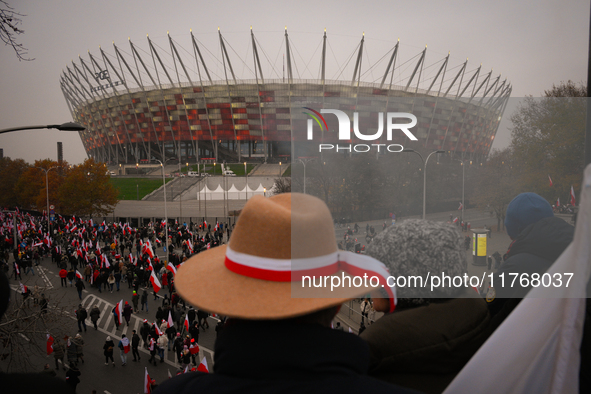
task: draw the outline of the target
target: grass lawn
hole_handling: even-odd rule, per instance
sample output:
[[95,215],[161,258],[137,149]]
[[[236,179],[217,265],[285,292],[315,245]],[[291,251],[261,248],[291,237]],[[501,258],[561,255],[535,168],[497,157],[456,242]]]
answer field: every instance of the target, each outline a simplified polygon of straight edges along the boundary
[[[162,179],[136,178],[123,178],[111,177],[110,182],[115,188],[119,190],[119,194],[118,198],[122,200],[136,200],[138,195],[138,189],[140,201],[143,197],[162,186]],[[166,182],[172,181],[175,178],[166,178]]]
[[[200,164],[199,167],[199,171],[208,173],[212,175],[221,175],[221,166],[218,164],[215,165],[211,164]],[[238,176],[245,176],[244,171],[244,164],[227,164],[226,167],[234,172]],[[187,173],[187,171],[197,171],[198,169],[197,164],[187,166],[183,166],[181,169],[182,173]],[[250,172],[257,164],[247,164],[247,171]]]
[[291,164],[289,164],[288,168],[284,171],[282,176],[285,177],[291,177]]

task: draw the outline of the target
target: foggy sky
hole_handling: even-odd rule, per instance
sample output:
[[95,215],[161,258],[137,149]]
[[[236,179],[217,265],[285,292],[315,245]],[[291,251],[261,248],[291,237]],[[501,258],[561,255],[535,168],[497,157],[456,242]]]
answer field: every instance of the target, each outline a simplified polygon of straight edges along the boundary
[[[475,70],[482,62],[482,73],[492,70],[495,78],[499,73],[513,85],[512,99],[530,95],[537,96],[562,81],[586,82],[589,30],[589,1],[523,1],[505,0],[493,2],[459,1],[292,1],[234,1],[212,2],[182,1],[85,1],[7,0],[17,11],[26,15],[20,27],[26,32],[18,37],[34,61],[18,61],[11,46],[0,47],[1,78],[0,83],[0,129],[28,125],[57,124],[73,120],[59,85],[60,73],[79,55],[86,56],[86,51],[97,54],[99,45],[113,54],[112,41],[129,54],[128,37],[138,47],[147,49],[146,34],[167,53],[167,32],[184,49],[191,51],[189,28],[211,53],[206,56],[221,59],[217,27],[231,46],[228,50],[238,78],[250,78],[253,65],[249,45],[251,24],[264,53],[260,53],[263,71],[269,76],[281,69],[284,50],[284,27],[288,28],[290,39],[297,51],[293,56],[300,78],[318,79],[322,33],[326,27],[329,45],[327,53],[327,78],[351,80],[354,60],[345,66],[364,33],[366,49],[362,66],[363,81],[370,82],[380,78],[379,67],[368,70],[400,40],[400,60],[407,61],[428,46],[425,66],[432,65],[450,53],[450,69],[469,59],[467,70]],[[46,158],[57,159],[56,141],[64,143],[64,159],[71,163],[80,163],[87,157],[77,133],[45,130],[1,134],[0,144],[5,156],[33,161]],[[510,139],[507,110],[493,148],[506,146]],[[211,62],[214,73],[224,75],[219,65]]]

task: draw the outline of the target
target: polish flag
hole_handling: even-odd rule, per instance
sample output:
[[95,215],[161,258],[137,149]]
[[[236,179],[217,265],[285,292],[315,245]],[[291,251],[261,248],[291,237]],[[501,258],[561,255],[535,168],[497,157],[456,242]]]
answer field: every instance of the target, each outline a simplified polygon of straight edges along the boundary
[[551,178],[549,174],[548,173],[549,183],[550,187],[554,186],[553,185],[552,179]]
[[77,270],[75,272],[76,277],[82,280],[83,280],[83,277],[81,273]]
[[150,258],[147,259],[148,263],[148,267],[146,267],[147,270],[154,271],[153,265],[152,264],[150,260]]
[[454,217],[453,223],[457,223],[459,219],[458,218],[457,216],[455,219]]
[[160,282],[156,276],[153,270],[152,270],[150,278],[150,282],[151,282],[154,289],[155,293],[158,293],[162,286]]
[[198,354],[200,350],[200,349],[197,343],[195,342],[194,342],[190,345],[189,350],[192,355]]
[[19,264],[15,262],[12,264],[14,264],[15,270],[18,275],[20,275],[20,273]]
[[463,209],[463,205],[460,201],[458,210],[462,210]]
[[207,362],[205,356],[201,361],[201,362],[197,368],[197,372],[198,371],[206,373],[209,373]]
[[171,315],[171,311],[169,309],[169,314],[167,322],[167,328],[170,328],[174,326],[174,323]]
[[115,315],[118,320],[118,324],[122,324],[122,314],[123,304],[123,300],[120,301],[120,302],[116,304],[115,309]]
[[187,240],[187,245],[191,253],[193,253],[193,246],[190,240]]
[[207,245],[207,249],[210,249],[211,245],[209,242]]
[[160,329],[157,323],[153,323],[154,327],[155,325],[155,330],[158,336],[164,335],[163,334],[163,333]]
[[556,206],[559,207],[560,207],[560,201],[559,196],[557,199]]
[[172,272],[175,277],[176,275],[176,269],[172,263],[172,262],[169,261],[166,268],[171,272]]
[[50,355],[53,351],[53,347],[54,339],[50,334],[46,334],[47,336],[47,343],[46,345],[47,355]]
[[173,377],[172,376],[169,369],[167,370],[168,374],[168,377],[169,379]]
[[130,342],[128,338],[126,337],[124,338],[121,339],[121,340],[124,350],[124,352],[125,354],[129,352],[130,350]]
[[188,315],[186,315],[184,323],[184,326],[186,330],[186,332],[189,332],[189,324]]
[[572,206],[576,206],[576,202],[574,189],[572,185],[571,184],[570,198],[571,204]]
[[152,391],[151,383],[151,379],[149,375],[146,366],[145,370],[144,389],[144,394],[150,394]]

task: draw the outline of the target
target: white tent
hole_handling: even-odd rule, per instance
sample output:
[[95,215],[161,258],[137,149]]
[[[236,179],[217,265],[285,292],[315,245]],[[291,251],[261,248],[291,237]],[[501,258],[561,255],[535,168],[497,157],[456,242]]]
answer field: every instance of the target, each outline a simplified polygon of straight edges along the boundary
[[246,197],[246,193],[242,190],[243,191],[238,190],[234,184],[233,183],[227,193],[227,199],[232,200],[238,200],[243,199]]

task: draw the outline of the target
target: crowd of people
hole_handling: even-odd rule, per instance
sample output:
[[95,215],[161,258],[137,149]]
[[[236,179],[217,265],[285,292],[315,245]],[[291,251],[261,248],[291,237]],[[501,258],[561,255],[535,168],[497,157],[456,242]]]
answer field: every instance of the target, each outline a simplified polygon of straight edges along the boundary
[[[145,347],[150,355],[148,362],[156,366],[164,361],[164,351],[173,351],[181,371],[193,370],[199,361],[199,329],[207,329],[207,310],[227,316],[216,328],[221,330],[215,345],[215,374],[186,373],[161,383],[155,393],[222,392],[236,390],[243,392],[277,391],[410,392],[442,393],[476,352],[525,297],[531,285],[511,288],[488,288],[483,294],[469,286],[440,286],[426,296],[423,289],[384,286],[386,276],[400,274],[425,277],[429,273],[444,272],[451,276],[461,276],[468,271],[463,232],[448,223],[409,219],[386,227],[372,238],[365,255],[338,250],[330,213],[323,202],[311,196],[294,193],[265,198],[253,197],[244,208],[229,244],[217,247],[211,235],[191,230],[189,226],[171,226],[172,239],[164,240],[162,223],[135,230],[126,225],[96,226],[73,219],[57,225],[61,240],[45,238],[42,231],[23,236],[24,246],[15,251],[14,277],[20,275],[20,253],[31,253],[40,245],[40,256],[52,253],[52,260],[66,271],[61,286],[77,287],[83,281],[100,291],[120,291],[123,281],[133,293],[130,301],[113,309],[115,324],[128,324],[130,313],[146,306],[149,295],[144,286],[169,288],[156,312],[156,324],[145,319],[138,332],[117,342],[108,336],[104,344],[105,365],[116,365],[113,354],[118,346],[122,365],[126,364],[129,350],[135,362],[140,360],[139,346]],[[508,207],[504,226],[513,241],[504,256],[495,256],[496,276],[513,273],[543,274],[570,244],[575,228],[554,215],[551,205],[535,193],[522,193]],[[379,276],[382,286],[346,289],[337,294],[318,289],[304,297],[293,297],[291,284],[300,276],[294,265],[286,269],[284,261],[303,263],[304,272],[316,270],[330,276],[342,270],[351,273],[369,272]],[[340,329],[331,330],[331,323],[343,302],[363,296],[361,307],[363,320],[373,321],[376,311],[385,313],[355,336]],[[53,357],[66,357],[72,366],[84,361],[82,332],[87,314],[81,304],[76,312],[79,319],[79,333]],[[589,389],[588,370],[591,336],[586,334],[591,324],[586,324],[581,353],[580,392]],[[166,262],[159,261],[152,249],[163,243],[176,246],[182,253],[168,252]],[[96,328],[97,314],[94,309],[88,313]],[[335,264],[325,256],[334,256],[339,261]]]

